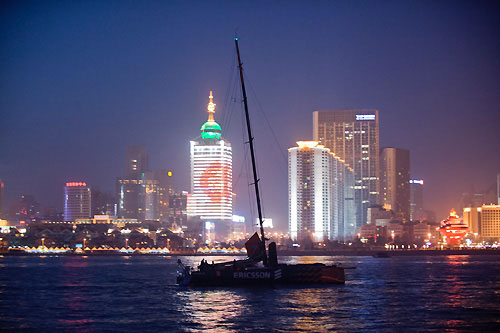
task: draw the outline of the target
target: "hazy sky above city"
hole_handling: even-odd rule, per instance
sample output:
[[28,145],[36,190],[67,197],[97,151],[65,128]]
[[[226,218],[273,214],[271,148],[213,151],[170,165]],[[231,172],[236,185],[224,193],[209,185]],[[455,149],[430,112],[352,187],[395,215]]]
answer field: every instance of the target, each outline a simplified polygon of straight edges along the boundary
[[262,183],[265,213],[285,229],[288,203],[286,148],[294,146],[297,140],[312,139],[312,111],[319,109],[358,108],[375,108],[380,111],[380,147],[391,146],[410,149],[412,177],[425,179],[425,207],[437,211],[439,219],[457,205],[461,193],[472,189],[483,190],[493,185],[500,167],[500,4],[492,1],[201,1],[3,1],[0,5],[0,177],[5,183],[7,199],[11,201],[21,194],[33,194],[44,205],[62,209],[64,181],[84,181],[103,190],[114,192],[116,177],[123,176],[126,144],[143,144],[149,152],[151,169],[169,169],[174,172],[177,189],[189,190],[189,141],[199,135],[199,128],[207,118],[206,106],[210,90],[214,90],[215,118],[222,126],[224,136],[233,143],[233,177],[237,196],[235,213],[248,215],[249,203],[243,153],[243,133],[234,64],[234,34],[237,29],[245,69],[249,82],[249,97]]

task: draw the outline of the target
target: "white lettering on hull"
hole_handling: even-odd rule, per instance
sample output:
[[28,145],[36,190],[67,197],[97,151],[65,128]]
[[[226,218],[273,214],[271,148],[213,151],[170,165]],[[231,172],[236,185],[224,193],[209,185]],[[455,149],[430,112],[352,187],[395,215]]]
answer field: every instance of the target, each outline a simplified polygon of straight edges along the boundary
[[271,272],[235,272],[234,271],[233,276],[235,279],[241,278],[239,279],[270,279],[271,277]]

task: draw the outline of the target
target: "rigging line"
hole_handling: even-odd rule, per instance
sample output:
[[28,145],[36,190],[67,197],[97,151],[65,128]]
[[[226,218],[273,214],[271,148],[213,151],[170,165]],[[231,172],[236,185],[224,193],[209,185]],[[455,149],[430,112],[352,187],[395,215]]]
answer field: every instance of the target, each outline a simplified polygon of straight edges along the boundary
[[255,89],[253,88],[252,81],[248,78],[248,74],[247,77],[247,81],[250,88],[250,90],[257,104],[257,108],[260,113],[262,113],[262,114],[275,142],[282,157],[285,164],[288,164],[288,158],[286,154],[284,153],[285,151],[279,142],[279,141],[273,128],[258,98]]
[[232,106],[229,102],[232,96],[232,94],[231,90],[235,88],[231,87],[233,86],[236,77],[234,69],[235,67],[235,61],[236,57],[233,53],[233,58],[231,64],[229,73],[228,84],[224,97],[224,103],[225,111],[228,111],[223,113],[223,116],[221,124],[225,127],[229,128],[230,123],[232,116],[233,111]]
[[[250,199],[252,198],[252,193],[250,175],[250,168],[247,156],[248,156],[249,146],[245,145],[246,139],[246,131],[244,131],[245,121],[243,117],[241,117],[242,127],[242,133],[244,152],[245,156],[244,160],[243,167],[245,167],[245,173],[247,180],[247,190],[250,215],[250,219],[251,223],[252,231],[255,231],[258,226],[254,224],[255,216],[255,212],[254,201]],[[240,103],[240,107],[242,112],[244,112],[242,103]]]
[[[235,91],[237,91],[238,87],[238,83],[236,79],[235,79],[231,85],[232,89],[228,98],[231,99],[226,103],[229,103],[231,106],[231,110],[233,110],[232,107],[236,104],[236,100],[235,95],[236,95]],[[228,126],[227,124],[228,128],[231,122],[234,112],[232,112],[229,114],[229,118],[227,122]],[[235,78],[237,77],[235,76],[234,76]],[[234,66],[233,68],[235,68]]]
[[241,166],[240,171],[236,180],[237,181],[233,183],[233,188],[237,187],[237,186],[239,183],[239,181],[244,171],[244,167],[248,164],[248,157],[247,159],[248,154],[248,150],[247,146],[243,145],[244,150],[243,155],[244,155],[243,160],[243,162]]
[[[257,178],[260,182],[259,159],[257,151],[258,151],[257,145],[254,144],[254,156],[256,167]],[[250,178],[251,173],[250,166],[248,162],[244,165],[246,166],[248,187],[250,192],[251,185],[256,185],[252,183],[253,179]],[[264,202],[265,202],[262,189],[262,185],[260,185],[259,194],[262,200],[260,201],[261,207],[262,216],[265,217],[265,206]],[[244,117],[241,117],[242,124],[243,138],[243,143],[249,143],[249,138],[245,136],[247,133],[245,130],[246,125]],[[243,102],[240,103],[242,111],[242,115],[244,113]],[[246,147],[246,152],[248,155],[249,147]],[[241,95],[240,96],[240,101],[244,101]],[[249,201],[251,196],[249,191]],[[254,205],[251,205],[252,208],[255,209]],[[253,209],[252,214],[256,213]],[[259,226],[257,223],[257,229]],[[255,136],[254,139],[255,142]],[[261,184],[263,183],[258,183]]]

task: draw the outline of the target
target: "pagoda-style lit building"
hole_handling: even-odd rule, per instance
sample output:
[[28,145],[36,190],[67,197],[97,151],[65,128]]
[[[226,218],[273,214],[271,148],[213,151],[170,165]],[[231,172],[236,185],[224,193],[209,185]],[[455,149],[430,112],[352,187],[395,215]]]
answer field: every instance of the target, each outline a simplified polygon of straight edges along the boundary
[[453,209],[449,217],[445,220],[441,221],[441,226],[437,229],[441,234],[446,245],[451,246],[455,246],[459,245],[462,239],[467,236],[469,229],[467,225],[463,223],[463,222]]
[[188,202],[188,215],[193,216],[199,216],[204,223],[204,228],[207,240],[223,240],[223,237],[231,232],[230,228],[232,217],[232,150],[230,142],[221,136],[221,126],[214,120],[215,106],[213,99],[212,91],[210,91],[209,102],[207,106],[208,119],[201,127],[201,134],[190,142],[191,178],[191,192]]

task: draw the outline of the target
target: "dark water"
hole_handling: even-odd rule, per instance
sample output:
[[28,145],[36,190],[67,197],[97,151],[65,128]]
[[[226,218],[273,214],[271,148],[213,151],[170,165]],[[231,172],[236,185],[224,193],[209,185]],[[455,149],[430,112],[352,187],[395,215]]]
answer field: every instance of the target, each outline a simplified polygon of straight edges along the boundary
[[[31,329],[35,330],[96,331],[110,330],[119,331],[199,331],[204,330],[227,331],[420,331],[500,331],[500,256],[483,256],[398,257],[389,259],[365,257],[283,257],[280,261],[295,262],[341,262],[347,265],[355,265],[358,269],[347,271],[347,284],[312,288],[260,288],[192,289],[175,287],[176,257],[0,257],[0,328],[6,330]],[[202,257],[184,257],[190,263],[198,263]],[[226,260],[231,258],[213,257],[208,260]]]

